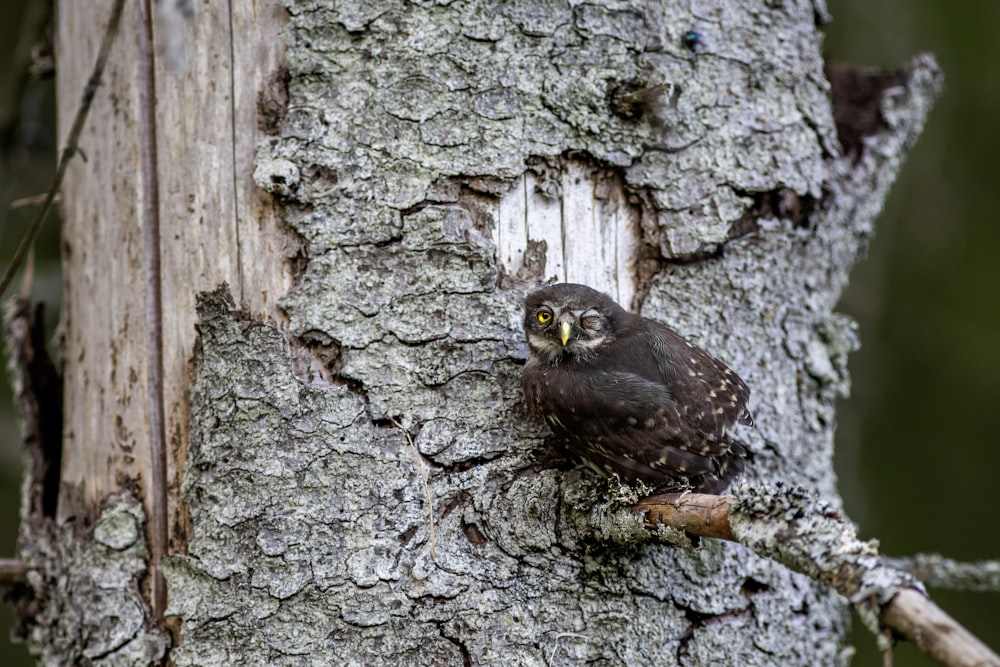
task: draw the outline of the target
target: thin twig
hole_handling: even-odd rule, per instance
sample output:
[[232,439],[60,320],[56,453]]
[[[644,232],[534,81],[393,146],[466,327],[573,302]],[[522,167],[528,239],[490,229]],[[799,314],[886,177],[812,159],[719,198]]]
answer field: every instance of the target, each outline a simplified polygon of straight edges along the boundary
[[18,298],[25,303],[29,302],[34,277],[35,267],[35,259],[34,244],[26,259],[25,268],[22,276],[20,289]]
[[894,567],[910,573],[929,587],[950,590],[988,592],[1000,592],[1000,561],[993,560],[972,562],[961,562],[946,558],[936,554],[918,554],[911,557],[900,557],[888,558],[887,562]]
[[427,502],[429,519],[429,532],[430,548],[432,559],[436,563],[436,553],[435,549],[436,539],[436,535],[432,497],[430,492],[427,473],[423,463],[422,458],[409,432],[400,425],[393,417],[389,416],[388,419],[392,424],[402,431],[406,438],[412,451],[422,480],[425,496]]
[[[795,506],[794,520],[780,521],[764,516],[756,507],[746,508],[767,493],[748,493],[751,499],[690,493],[653,496],[641,499],[632,509],[644,513],[644,524],[650,528],[665,525],[696,535],[738,542],[793,569],[829,585],[859,608],[875,603],[879,608],[878,622],[904,637],[930,656],[945,665],[954,666],[1000,667],[1000,657],[943,611],[915,586],[899,586],[887,601],[879,603],[880,590],[863,588],[867,573],[876,569],[887,575],[887,580],[905,581],[906,574],[887,565],[887,560],[879,557],[871,544],[858,541],[854,536],[853,528],[833,511],[800,503],[801,497],[793,491],[785,493],[770,491],[771,496],[778,495],[787,506]],[[825,529],[841,527],[840,533],[823,533],[831,548],[857,555],[857,559],[827,559],[825,563],[804,562],[796,541],[808,541],[812,536],[796,530],[801,527],[815,530],[820,523]],[[759,522],[770,526],[758,532]]]
[[70,161],[77,152],[79,140],[94,97],[97,90],[119,26],[125,0],[115,0],[111,14],[94,68],[84,90],[81,102],[60,157],[54,177],[43,203],[31,221],[0,282],[0,297],[5,293],[17,271],[23,263],[61,187]]
[[[48,194],[45,193],[16,199],[10,202],[9,209],[13,210],[24,207],[37,206],[45,203]],[[57,193],[53,200],[53,204],[60,202],[61,198]]]

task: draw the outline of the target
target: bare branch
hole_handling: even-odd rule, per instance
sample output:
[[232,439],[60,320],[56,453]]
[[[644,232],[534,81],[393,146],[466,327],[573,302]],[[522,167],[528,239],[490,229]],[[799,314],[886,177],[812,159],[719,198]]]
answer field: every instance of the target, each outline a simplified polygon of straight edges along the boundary
[[1000,657],[930,600],[925,594],[915,589],[903,589],[884,607],[881,617],[883,623],[911,641],[920,649],[944,665],[965,666],[985,666],[1000,665]]
[[910,573],[929,587],[951,590],[986,592],[1000,592],[1000,561],[982,561],[967,563],[957,561],[934,554],[918,554],[912,557],[887,558],[886,562],[894,567]]
[[[12,210],[24,207],[43,205],[47,199],[49,193],[43,193],[36,195],[16,199],[10,202],[9,207]],[[54,198],[52,203],[55,204],[60,202],[61,198],[58,194]]]
[[794,488],[754,488],[743,486],[734,490],[735,496],[713,496],[689,493],[652,496],[640,500],[631,509],[644,513],[646,527],[665,525],[696,535],[735,541],[831,587],[852,602],[867,625],[878,635],[883,626],[891,629],[943,664],[951,666],[1000,666],[1000,657],[950,617],[928,598],[913,575],[896,567],[880,556],[874,543],[859,541],[852,526],[827,504]]

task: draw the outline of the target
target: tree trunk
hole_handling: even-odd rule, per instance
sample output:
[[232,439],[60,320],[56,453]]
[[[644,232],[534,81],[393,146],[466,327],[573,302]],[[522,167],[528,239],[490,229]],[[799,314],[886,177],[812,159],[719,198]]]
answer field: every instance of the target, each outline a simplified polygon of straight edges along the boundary
[[[736,545],[708,540],[689,550],[631,524],[612,534],[591,519],[605,501],[604,486],[549,447],[545,427],[525,411],[520,390],[522,297],[546,280],[585,282],[643,314],[666,322],[731,365],[751,385],[757,429],[737,433],[751,453],[746,482],[798,484],[839,504],[832,464],[835,398],[847,390],[846,355],[857,343],[852,321],[832,312],[905,153],[918,134],[940,81],[929,57],[890,74],[824,67],[821,51],[822,2],[727,3],[695,15],[687,2],[564,3],[337,3],[285,0],[287,12],[269,3],[200,3],[186,22],[165,5],[147,18],[130,2],[105,76],[63,194],[66,292],[62,474],[54,517],[39,509],[40,480],[27,485],[21,550],[35,602],[26,620],[35,650],[51,663],[143,664],[169,656],[175,664],[834,664],[844,661],[848,603],[820,586]],[[58,30],[60,126],[65,133],[96,50],[108,2],[60,2]],[[21,399],[30,418],[30,376]]]

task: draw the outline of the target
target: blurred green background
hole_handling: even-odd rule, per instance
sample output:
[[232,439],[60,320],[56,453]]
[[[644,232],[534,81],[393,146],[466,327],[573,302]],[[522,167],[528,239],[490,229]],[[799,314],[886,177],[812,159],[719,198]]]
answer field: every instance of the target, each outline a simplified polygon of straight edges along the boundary
[[[34,211],[33,207],[9,208],[12,201],[46,192],[53,177],[57,147],[54,131],[54,83],[51,76],[31,77],[28,72],[32,49],[41,38],[50,35],[50,4],[37,0],[0,0],[0,99],[0,268],[5,269]],[[9,384],[5,374],[0,386],[0,558],[14,557],[19,513],[22,458],[19,429],[12,402]],[[48,319],[53,329],[60,301],[61,283],[59,256],[58,220],[51,214],[36,243],[36,262],[32,298],[47,303]],[[0,600],[0,663],[7,667],[19,667],[34,664],[23,644],[10,644],[9,637],[13,619],[12,606]],[[11,290],[19,290],[19,278]],[[0,599],[5,590],[0,586]]]
[[[1000,558],[1000,528],[992,486],[1000,461],[1000,437],[991,419],[1000,406],[1000,218],[1000,170],[995,166],[1000,150],[1000,49],[1000,2],[989,0],[944,3],[927,0],[829,0],[834,22],[826,27],[828,58],[843,62],[896,68],[922,50],[935,53],[946,75],[946,89],[891,194],[868,259],[856,269],[841,308],[860,322],[863,349],[851,357],[853,393],[840,409],[836,466],[847,510],[866,537],[878,537],[887,555],[935,552],[963,560]],[[48,32],[46,3],[38,0],[0,0],[0,149],[0,266],[5,266],[33,209],[9,209],[12,200],[44,192],[53,172],[55,152],[52,78],[31,79],[25,71],[31,47]],[[0,392],[0,557],[14,556],[21,467],[19,436],[6,383]],[[995,649],[1000,649],[1000,594],[931,591],[937,603]],[[40,239],[33,296],[50,304],[50,322],[59,303],[58,224],[50,218]],[[0,660],[9,667],[32,664],[24,647],[6,643],[12,616],[9,606],[0,604]],[[855,623],[856,665],[881,665],[872,637]],[[933,664],[906,643],[897,650],[896,666]]]
[[[1000,175],[996,162],[1000,147],[1000,39],[1000,4],[994,0],[968,0],[957,4],[924,0],[831,0],[829,8],[835,20],[826,28],[829,59],[894,68],[919,52],[933,52],[944,71],[946,88],[891,193],[867,261],[856,268],[840,308],[860,321],[862,348],[850,360],[854,391],[838,412],[836,468],[846,507],[865,537],[877,537],[888,556],[935,552],[961,560],[1000,558],[1000,522],[994,476],[1000,464],[1000,432],[991,421],[1000,411]],[[936,602],[990,646],[1000,651],[1000,594],[930,591]],[[855,623],[856,665],[879,665],[872,639]],[[897,649],[897,666],[934,664],[906,643]]]

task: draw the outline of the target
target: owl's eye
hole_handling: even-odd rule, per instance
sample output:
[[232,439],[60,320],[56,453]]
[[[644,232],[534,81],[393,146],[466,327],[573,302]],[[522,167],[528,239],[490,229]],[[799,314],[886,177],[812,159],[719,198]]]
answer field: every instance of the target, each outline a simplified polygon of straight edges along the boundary
[[536,317],[539,322],[544,324],[547,323],[552,319],[553,315],[551,310],[545,307],[543,307],[537,311]]
[[581,320],[581,324],[583,328],[593,331],[597,331],[602,328],[603,318],[599,315],[586,315]]

